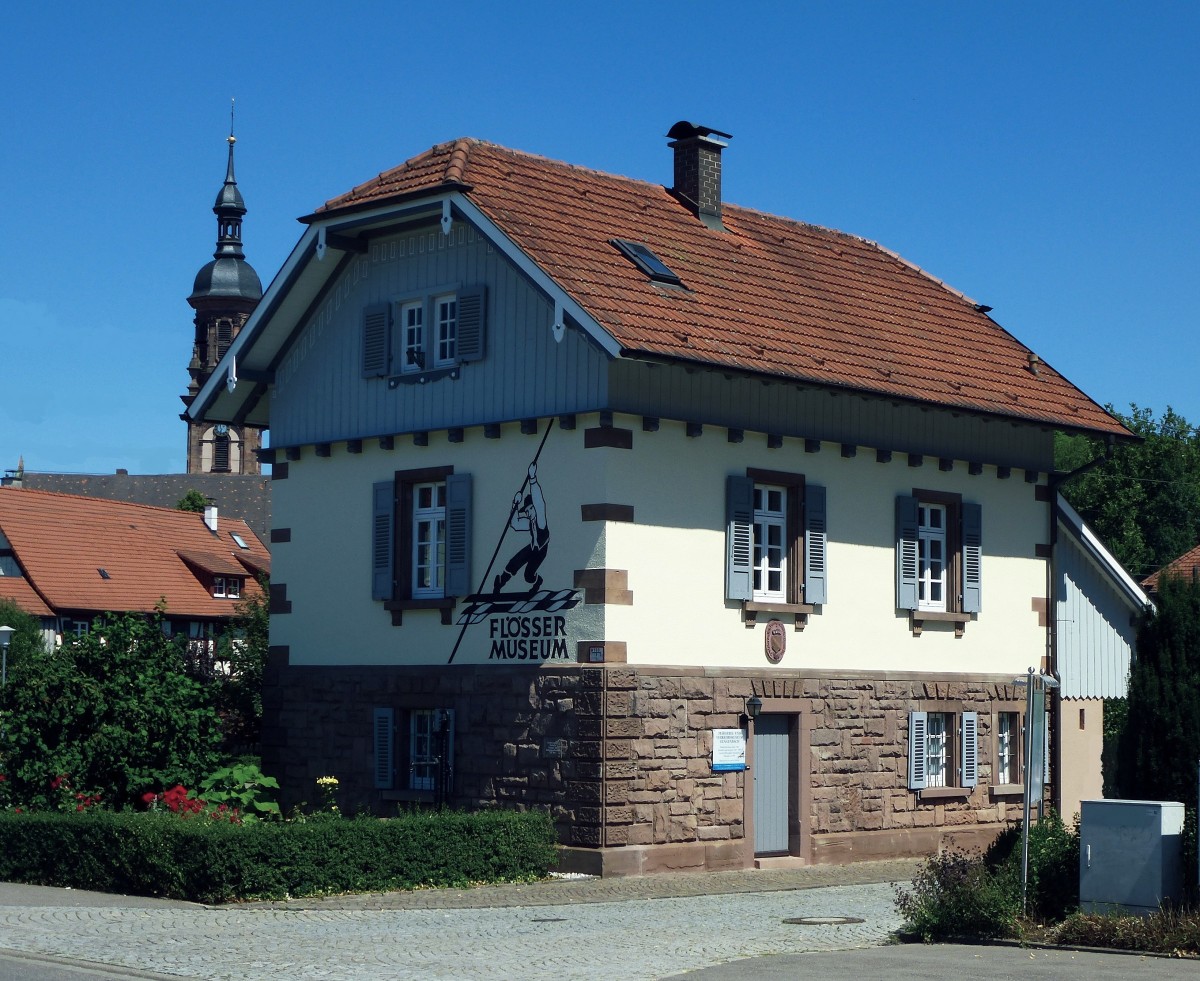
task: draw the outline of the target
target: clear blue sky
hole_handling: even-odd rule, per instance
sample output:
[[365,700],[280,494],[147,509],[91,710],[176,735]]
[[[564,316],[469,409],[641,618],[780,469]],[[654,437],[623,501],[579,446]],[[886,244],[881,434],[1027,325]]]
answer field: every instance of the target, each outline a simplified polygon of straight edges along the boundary
[[1200,424],[1200,320],[1190,296],[1200,265],[1200,3],[958,3],[462,2],[455,3],[141,2],[8,5],[0,70],[6,106],[0,182],[6,197],[0,244],[0,467],[45,471],[158,473],[184,470],[185,426],[178,419],[193,331],[186,295],[215,245],[216,223],[210,209],[223,177],[230,97],[237,97],[237,176],[249,210],[244,227],[245,252],[267,286],[301,233],[296,216],[438,142],[468,135],[623,175],[670,184],[672,164],[664,133],[684,118],[735,135],[725,158],[726,200],[875,239],[993,310],[993,317],[1098,401],[1175,409]]

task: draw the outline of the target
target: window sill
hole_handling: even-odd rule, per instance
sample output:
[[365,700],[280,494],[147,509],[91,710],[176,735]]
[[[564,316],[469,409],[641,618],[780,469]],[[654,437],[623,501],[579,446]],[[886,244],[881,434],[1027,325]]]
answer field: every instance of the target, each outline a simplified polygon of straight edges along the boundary
[[383,790],[380,795],[381,800],[389,802],[400,802],[433,803],[435,798],[434,790]]
[[441,611],[441,621],[443,625],[450,625],[452,617],[452,613],[457,603],[457,597],[444,597],[440,598],[390,600],[383,603],[384,608],[392,613],[392,626],[401,626],[403,622],[403,611],[408,610],[417,610],[436,609]]
[[974,619],[974,615],[969,613],[910,610],[910,626],[914,637],[920,637],[925,622],[938,623],[954,623],[954,632],[956,637],[962,637],[964,633],[966,624]]
[[458,379],[461,365],[456,364],[450,366],[419,372],[407,373],[388,377],[388,389],[394,389],[401,385],[418,384],[424,384],[445,377]]
[[800,632],[805,628],[808,616],[816,611],[814,605],[804,604],[774,603],[746,600],[742,604],[745,625],[750,628],[756,626],[758,613],[777,614],[791,614],[795,616],[795,629]]
[[972,794],[972,788],[954,787],[932,787],[918,791],[918,799],[923,800],[966,799]]
[[1023,797],[1024,793],[1024,784],[1004,784],[1002,785],[991,785],[989,788],[990,797],[994,799],[1000,797]]

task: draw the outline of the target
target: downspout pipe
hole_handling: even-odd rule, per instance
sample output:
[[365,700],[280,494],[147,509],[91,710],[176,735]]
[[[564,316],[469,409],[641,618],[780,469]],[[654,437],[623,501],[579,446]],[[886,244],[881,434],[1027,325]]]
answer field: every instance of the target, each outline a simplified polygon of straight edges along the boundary
[[1061,737],[1062,727],[1062,681],[1058,668],[1058,634],[1056,577],[1058,533],[1057,522],[1057,500],[1061,487],[1113,458],[1115,451],[1115,438],[1110,435],[1107,439],[1104,453],[1069,471],[1049,474],[1049,539],[1051,554],[1047,566],[1047,671],[1059,683],[1053,703],[1054,707],[1053,716],[1056,733],[1053,758],[1053,803],[1055,810],[1061,814],[1062,800],[1061,772],[1062,768]]

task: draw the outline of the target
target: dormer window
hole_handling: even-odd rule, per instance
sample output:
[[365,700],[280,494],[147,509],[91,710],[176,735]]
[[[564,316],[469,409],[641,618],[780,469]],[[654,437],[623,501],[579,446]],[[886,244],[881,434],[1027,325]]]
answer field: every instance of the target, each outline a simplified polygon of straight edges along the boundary
[[653,282],[667,285],[680,286],[684,285],[678,275],[665,264],[655,253],[642,243],[612,238],[611,243]]
[[228,598],[235,599],[240,598],[242,583],[238,577],[216,576],[214,579],[214,585],[213,594],[214,598]]

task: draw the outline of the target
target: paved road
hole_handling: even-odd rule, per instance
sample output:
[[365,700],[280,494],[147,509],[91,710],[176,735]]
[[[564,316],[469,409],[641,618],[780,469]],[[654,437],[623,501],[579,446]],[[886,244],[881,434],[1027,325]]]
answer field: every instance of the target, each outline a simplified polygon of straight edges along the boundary
[[[850,981],[987,977],[991,981],[1010,977],[1085,978],[1083,973],[1054,973],[1095,956],[1126,969],[1109,975],[1088,967],[1087,981],[1115,978],[1169,978],[1200,975],[1197,965],[1112,955],[1069,955],[998,948],[880,947],[897,924],[890,881],[910,879],[913,863],[867,863],[844,868],[662,876],[633,879],[570,881],[464,890],[444,890],[218,907],[0,884],[0,979],[94,981],[118,978],[293,979],[430,979],[546,979],[654,979],[683,974],[696,981],[817,977]],[[797,924],[788,919],[828,920],[843,917],[862,922]],[[1150,973],[1129,972],[1143,963]]]

